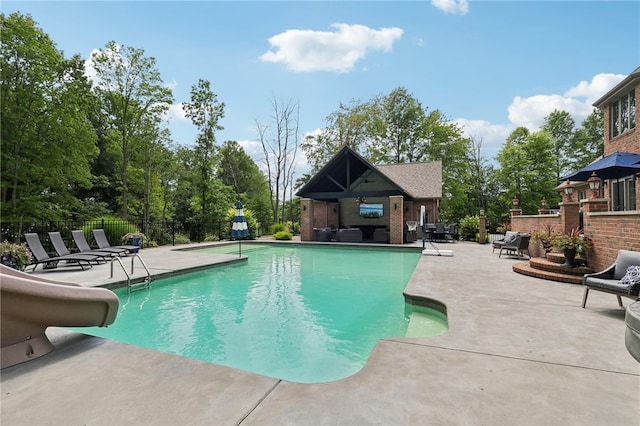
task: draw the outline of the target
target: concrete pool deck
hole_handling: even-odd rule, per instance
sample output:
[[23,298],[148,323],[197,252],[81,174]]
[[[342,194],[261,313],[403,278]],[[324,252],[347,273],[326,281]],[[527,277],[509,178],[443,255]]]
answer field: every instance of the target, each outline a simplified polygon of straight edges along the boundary
[[[640,366],[624,346],[624,313],[613,295],[592,291],[586,309],[581,309],[582,286],[548,281],[513,273],[511,265],[518,260],[491,254],[491,246],[460,242],[438,246],[453,250],[454,257],[422,256],[405,292],[438,300],[447,306],[449,329],[444,335],[426,338],[398,337],[379,341],[364,369],[352,377],[325,384],[298,384],[55,328],[47,331],[57,349],[44,357],[1,371],[1,425],[66,424],[105,425],[136,424],[163,425],[285,425],[354,424],[575,425],[640,425]],[[142,250],[141,254],[153,275],[234,260],[237,256],[174,251],[169,247]],[[109,279],[109,265],[99,265],[87,271],[35,272],[42,276],[94,286],[122,280],[124,273],[114,268],[114,279]],[[135,265],[136,276],[142,273],[139,265]]]

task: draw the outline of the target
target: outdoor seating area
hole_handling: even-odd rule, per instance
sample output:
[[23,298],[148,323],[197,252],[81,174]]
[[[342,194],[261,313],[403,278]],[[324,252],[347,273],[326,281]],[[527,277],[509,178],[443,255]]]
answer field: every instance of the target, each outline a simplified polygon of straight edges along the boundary
[[457,227],[459,226],[455,223],[447,225],[441,222],[435,223],[426,223],[424,227],[424,236],[427,241],[440,242],[452,242],[457,241],[459,237]]

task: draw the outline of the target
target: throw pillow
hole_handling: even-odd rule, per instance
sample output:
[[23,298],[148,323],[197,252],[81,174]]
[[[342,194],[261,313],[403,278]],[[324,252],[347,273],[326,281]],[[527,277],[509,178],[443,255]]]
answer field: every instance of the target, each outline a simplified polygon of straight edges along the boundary
[[627,286],[629,290],[629,294],[632,294],[636,288],[640,286],[640,266],[629,266],[625,274],[620,281],[620,284]]
[[505,243],[507,244],[514,243],[518,236],[518,233],[513,233],[511,234],[505,235]]

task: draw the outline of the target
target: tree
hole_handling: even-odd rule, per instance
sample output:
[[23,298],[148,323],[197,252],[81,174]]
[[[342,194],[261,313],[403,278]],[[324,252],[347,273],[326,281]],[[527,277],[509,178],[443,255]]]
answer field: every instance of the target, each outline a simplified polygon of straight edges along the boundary
[[271,224],[272,216],[267,180],[253,160],[247,155],[242,147],[235,141],[226,141],[220,151],[221,160],[217,176],[223,184],[232,187],[238,198],[242,200],[246,208],[251,209],[255,214],[257,220],[267,227]]
[[571,142],[571,156],[569,159],[569,167],[570,171],[575,171],[587,165],[597,158],[604,154],[604,118],[602,110],[595,107],[591,114],[585,118],[581,125],[582,127],[576,130]]
[[553,157],[552,162],[557,180],[569,171],[569,160],[572,154],[571,143],[574,132],[575,122],[569,113],[565,111],[554,110],[546,117],[540,130],[544,130],[551,139],[553,143]]
[[217,95],[210,90],[210,81],[200,79],[196,85],[192,86],[191,93],[191,102],[184,103],[184,108],[186,115],[198,129],[199,133],[196,140],[195,156],[196,166],[200,172],[197,186],[200,188],[201,202],[201,214],[203,219],[210,206],[206,195],[212,190],[210,186],[214,175],[217,162],[215,132],[224,128],[218,123],[224,116],[224,103],[220,103],[217,99]]
[[395,89],[388,95],[376,101],[376,106],[372,111],[376,113],[371,121],[372,131],[372,139],[366,150],[369,158],[376,164],[401,163],[421,161],[424,157],[424,145],[428,129],[424,110],[419,102],[403,86]]
[[1,34],[0,67],[3,72],[0,89],[1,111],[1,147],[2,161],[0,165],[2,213],[3,218],[33,219],[44,218],[54,220],[70,214],[81,204],[75,194],[78,188],[87,188],[91,186],[89,163],[97,155],[96,138],[86,113],[92,101],[89,84],[84,76],[83,62],[78,55],[66,60],[53,42],[37,25],[30,16],[13,13],[7,17],[0,13]]
[[520,206],[525,214],[534,214],[540,205],[540,201],[543,197],[553,203],[557,200],[557,195],[554,189],[556,185],[556,172],[548,164],[553,164],[554,156],[553,149],[554,143],[549,135],[544,131],[531,134],[524,126],[514,130],[499,153],[497,159],[501,167],[499,177],[503,189],[502,198],[502,204],[509,205],[511,199],[515,197],[520,200]]
[[273,113],[268,124],[262,124],[255,120],[259,136],[259,140],[263,149],[264,159],[267,169],[270,196],[272,204],[273,221],[277,224],[284,215],[286,195],[288,188],[294,183],[292,182],[296,155],[298,147],[298,135],[299,107],[297,102],[279,102],[273,97],[271,104]]
[[94,91],[102,101],[102,107],[110,128],[109,140],[118,146],[121,156],[121,188],[122,217],[126,219],[128,215],[129,192],[128,171],[129,161],[136,147],[131,145],[132,135],[146,125],[145,122],[152,122],[165,113],[173,99],[171,90],[164,86],[154,58],[145,56],[144,50],[120,45],[110,40],[105,48],[93,53],[91,57],[92,66],[96,74],[94,81]]

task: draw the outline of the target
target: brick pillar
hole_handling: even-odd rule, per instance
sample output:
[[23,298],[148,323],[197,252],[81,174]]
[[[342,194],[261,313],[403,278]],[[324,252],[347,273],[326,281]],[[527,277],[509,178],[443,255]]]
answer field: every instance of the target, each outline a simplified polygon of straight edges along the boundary
[[390,214],[389,218],[390,228],[390,244],[403,244],[404,225],[403,214],[403,196],[389,196],[390,205]]
[[301,241],[313,241],[314,237],[313,230],[313,200],[309,198],[302,198],[300,201],[300,211],[301,215],[300,224],[300,235]]
[[486,219],[484,211],[484,209],[480,209],[479,222],[479,243],[481,244],[485,244],[486,242]]
[[562,232],[569,232],[571,229],[579,227],[579,216],[580,202],[564,202],[560,203],[559,202],[561,220]]

